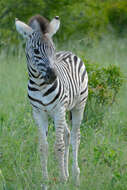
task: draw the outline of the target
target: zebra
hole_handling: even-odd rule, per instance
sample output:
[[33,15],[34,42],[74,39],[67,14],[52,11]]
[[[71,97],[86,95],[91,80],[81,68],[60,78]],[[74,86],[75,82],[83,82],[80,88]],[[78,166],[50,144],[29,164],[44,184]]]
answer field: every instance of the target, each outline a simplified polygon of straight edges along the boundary
[[[69,176],[68,168],[69,146],[71,141],[72,147],[73,160],[72,167],[72,173],[74,178],[78,184],[79,179],[80,171],[78,164],[78,152],[80,141],[80,126],[83,116],[84,110],[86,103],[88,95],[88,77],[86,69],[84,64],[81,59],[71,52],[67,51],[62,51],[56,52],[55,46],[52,39],[53,35],[58,31],[60,25],[60,21],[59,16],[54,17],[50,22],[42,16],[37,15],[30,18],[29,24],[25,24],[25,23],[17,19],[15,21],[16,28],[19,33],[23,36],[26,41],[26,47],[25,51],[27,60],[27,65],[29,77],[28,86],[28,97],[32,106],[33,116],[37,125],[39,129],[39,140],[41,156],[42,172],[43,180],[48,180],[47,162],[48,160],[48,143],[47,139],[48,131],[48,118],[49,116],[53,119],[55,127],[55,149],[56,157],[58,161],[60,181],[66,182]],[[70,111],[72,118],[72,128],[71,133],[67,124],[66,119],[66,111]]]

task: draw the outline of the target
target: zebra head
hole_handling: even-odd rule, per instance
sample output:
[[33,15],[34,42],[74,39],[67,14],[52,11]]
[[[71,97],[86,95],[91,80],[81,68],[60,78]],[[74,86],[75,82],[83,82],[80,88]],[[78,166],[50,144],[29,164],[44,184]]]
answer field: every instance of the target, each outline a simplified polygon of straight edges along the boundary
[[59,28],[60,23],[59,18],[58,16],[57,16],[51,20],[53,21],[50,22],[46,19],[44,18],[39,15],[32,17],[30,21],[29,20],[29,25],[26,24],[22,22],[17,19],[16,20],[15,22],[17,31],[26,39],[26,54],[28,66],[32,67],[35,71],[39,73],[39,77],[49,84],[53,82],[56,78],[57,76],[54,61],[55,63],[55,48],[52,40],[52,36],[56,33]]

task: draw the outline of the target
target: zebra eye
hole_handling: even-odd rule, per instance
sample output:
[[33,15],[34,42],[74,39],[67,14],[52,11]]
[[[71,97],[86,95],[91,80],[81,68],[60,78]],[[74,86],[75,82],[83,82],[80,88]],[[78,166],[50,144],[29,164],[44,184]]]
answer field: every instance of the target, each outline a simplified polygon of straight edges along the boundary
[[37,54],[39,54],[39,50],[38,49],[34,49],[34,53]]

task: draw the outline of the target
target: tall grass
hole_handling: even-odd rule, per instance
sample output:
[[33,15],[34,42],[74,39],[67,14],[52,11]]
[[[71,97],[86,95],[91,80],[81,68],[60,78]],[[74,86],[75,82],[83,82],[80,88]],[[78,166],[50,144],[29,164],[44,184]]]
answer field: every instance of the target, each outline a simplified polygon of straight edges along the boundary
[[[116,102],[113,106],[109,108],[105,115],[102,125],[95,128],[92,127],[83,122],[81,128],[82,134],[79,155],[79,163],[81,170],[81,174],[80,178],[81,182],[79,190],[123,190],[127,189],[127,130],[127,122],[126,111],[127,103],[126,99],[127,95],[127,89],[126,76],[127,72],[126,57],[126,40],[109,38],[105,38],[101,43],[93,45],[92,47],[87,48],[80,43],[75,45],[70,44],[68,49],[73,49],[77,54],[81,56],[99,63],[102,66],[111,64],[115,64],[120,66],[125,78]],[[32,118],[32,111],[27,98],[27,77],[26,61],[21,50],[16,56],[5,54],[5,51],[1,52],[0,59],[0,190],[41,190],[41,166],[38,148],[38,130]],[[72,157],[69,158],[70,181],[66,184],[60,184],[59,181],[56,163],[54,156],[54,144],[53,146],[55,135],[52,122],[49,127],[49,159],[48,168],[50,177],[49,189],[56,190],[74,190],[75,188],[71,180],[71,169]],[[93,112],[93,118],[97,114]]]

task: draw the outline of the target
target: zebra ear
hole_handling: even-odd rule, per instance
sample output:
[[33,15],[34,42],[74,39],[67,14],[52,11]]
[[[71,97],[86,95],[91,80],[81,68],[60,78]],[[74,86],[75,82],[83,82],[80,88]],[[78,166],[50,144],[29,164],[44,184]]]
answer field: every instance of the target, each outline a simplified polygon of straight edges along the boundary
[[19,21],[16,17],[15,22],[16,28],[19,33],[25,38],[26,38],[30,37],[28,36],[32,34],[33,30],[32,28],[23,22]]
[[51,38],[56,32],[57,32],[60,26],[60,23],[59,16],[55,16],[57,17],[53,18],[49,24],[49,32],[48,32]]

